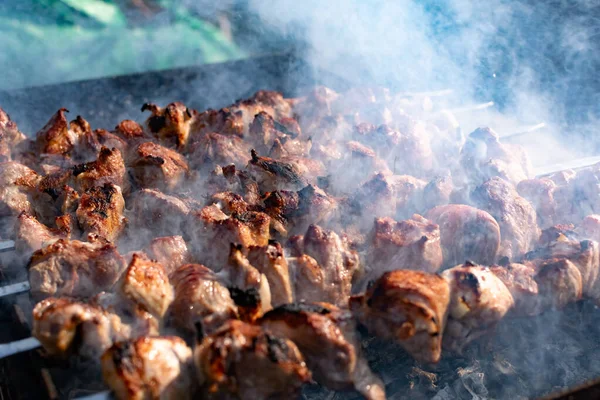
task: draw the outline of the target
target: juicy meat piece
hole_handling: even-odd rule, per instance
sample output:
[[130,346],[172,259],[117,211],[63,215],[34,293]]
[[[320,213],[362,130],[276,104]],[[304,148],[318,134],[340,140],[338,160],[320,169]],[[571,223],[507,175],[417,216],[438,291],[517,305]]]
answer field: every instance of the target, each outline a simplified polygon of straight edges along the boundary
[[119,400],[125,400],[162,399],[160,400],[191,399],[193,391],[192,351],[181,338],[172,336],[165,336],[161,337],[143,337],[133,340],[118,342],[105,351],[101,358],[102,372],[104,380]]
[[543,178],[539,179],[522,180],[517,186],[518,193],[532,204],[536,210],[539,223],[542,228],[550,226],[555,223],[556,213],[556,204],[554,200],[554,192],[557,186],[553,181],[547,178]]
[[[257,295],[259,304],[248,304],[249,309],[248,316],[249,322],[253,322],[258,316],[271,309],[271,294],[269,282],[267,276],[250,264],[248,260],[242,252],[242,247],[237,245],[232,244],[229,256],[229,261],[223,272],[223,274],[228,284],[228,286],[245,292],[252,289]],[[241,312],[246,310],[239,310]]]
[[420,211],[423,213],[437,206],[446,205],[450,203],[451,195],[454,189],[452,177],[449,175],[435,176],[423,189],[422,198]]
[[68,240],[60,239],[52,244],[33,253],[32,257],[29,263],[29,279],[31,287],[31,292],[34,297],[41,298],[52,296],[88,297],[111,288],[116,282],[125,268],[125,262],[114,245],[101,240],[96,240],[92,242],[83,242],[75,240]]
[[149,109],[152,114],[146,121],[145,125],[150,133],[156,137],[159,141],[167,146],[172,146],[182,150],[187,144],[190,131],[190,127],[193,116],[197,114],[197,112],[189,109],[183,104],[179,102],[175,102],[169,104],[163,108],[151,103],[144,104],[141,108],[142,112]]
[[412,356],[420,361],[436,363],[440,360],[443,336],[450,302],[450,291],[448,283],[438,275],[431,274],[420,271],[406,270],[396,270],[385,273],[370,286],[366,293],[362,295],[353,296],[350,301],[350,308],[358,320],[368,328],[369,332],[379,337],[397,342]]
[[248,204],[241,195],[231,192],[220,192],[212,195],[210,203],[215,204],[225,213],[229,215],[234,214],[242,214],[246,212],[251,210]]
[[248,250],[248,254],[247,258],[251,265],[268,279],[271,295],[271,301],[273,306],[289,303],[293,302],[293,292],[290,280],[290,274],[288,264],[282,246],[278,242],[270,240],[268,246],[250,246]]
[[590,239],[595,241],[600,242],[600,215],[596,214],[592,214],[585,217],[581,223],[578,228],[578,232],[586,239]]
[[472,195],[477,207],[488,212],[493,216],[500,226],[501,238],[499,256],[506,256],[510,258],[516,258],[521,256],[532,249],[540,236],[540,230],[537,224],[536,212],[532,205],[518,194],[513,185],[499,177],[494,177],[476,188]]
[[126,140],[115,134],[102,129],[96,129],[93,133],[96,139],[99,146],[98,151],[102,147],[106,147],[111,149],[114,148],[118,149],[122,154],[127,154],[129,144]]
[[247,163],[249,159],[250,147],[247,142],[236,136],[232,136],[214,132],[208,132],[192,143],[188,152],[188,157],[190,161],[190,168],[195,169],[207,169],[214,168],[217,164],[222,166],[232,164],[238,167],[244,167]]
[[202,387],[202,398],[215,399],[253,399],[260,400],[297,398],[302,385],[310,381],[311,375],[299,350],[293,342],[263,329],[258,326],[250,325],[240,321],[231,320],[216,332],[206,337],[199,343],[194,351],[194,358],[198,379]]
[[221,167],[217,166],[212,172],[207,183],[210,192],[232,192],[241,195],[248,204],[256,205],[259,201],[260,197],[260,192],[257,181],[246,171],[237,169],[234,165],[227,165],[229,166]]
[[160,237],[153,240],[150,244],[147,253],[149,256],[163,266],[167,274],[170,275],[180,266],[189,263],[191,260],[191,256],[185,241],[181,236],[169,236],[167,237]]
[[73,174],[75,177],[75,181],[82,192],[96,186],[101,186],[105,183],[111,183],[120,187],[124,193],[128,193],[129,185],[125,163],[121,153],[117,148],[110,149],[103,146],[95,161],[90,162],[73,167]]
[[22,212],[17,219],[15,230],[15,247],[18,254],[28,260],[33,252],[53,243],[60,238],[66,239],[70,239],[70,231],[67,226],[57,229],[52,229],[41,223],[35,217],[24,212]]
[[258,90],[249,100],[252,102],[264,105],[268,110],[272,109],[274,112],[273,117],[279,120],[291,117],[292,115],[292,106],[289,100],[284,98],[281,92],[262,90]]
[[460,162],[464,171],[472,182],[477,185],[494,177],[498,177],[507,181],[515,185],[521,181],[529,178],[532,174],[532,167],[524,151],[520,146],[504,144],[500,142],[498,134],[491,129],[486,127],[477,129],[469,135],[468,139],[461,151],[461,158]]
[[248,164],[248,170],[255,178],[263,192],[278,190],[293,190],[302,188],[308,183],[297,166],[291,163],[280,160],[276,160],[268,157],[260,157],[253,149],[251,152],[251,158]]
[[261,318],[260,325],[265,329],[279,336],[287,338],[297,345],[316,381],[321,384],[335,390],[355,389],[368,399],[385,399],[385,392],[382,382],[370,370],[367,362],[361,354],[361,349],[356,332],[356,325],[350,312],[325,303],[296,303],[281,306],[270,311]]
[[191,130],[191,134],[194,138],[201,137],[205,134],[213,132],[229,136],[236,136],[243,137],[245,128],[243,116],[243,112],[239,110],[235,110],[228,108],[222,108],[224,109],[216,110],[210,109],[199,114],[193,119]]
[[134,253],[131,261],[122,279],[121,288],[123,295],[140,305],[143,309],[160,318],[165,314],[174,297],[174,293],[167,274],[162,265],[149,259],[142,253]]
[[136,234],[140,234],[142,230],[152,237],[180,235],[182,231],[182,224],[187,220],[191,210],[185,202],[177,197],[165,194],[157,190],[151,189],[142,189],[134,194],[131,206],[132,223],[136,228]]
[[9,115],[0,107],[0,162],[11,161],[12,158],[11,153],[26,141],[27,137],[21,132],[19,130],[15,122],[11,120]]
[[[341,238],[335,232],[324,229],[316,225],[310,225],[303,238],[296,239],[298,246],[294,255],[300,257],[293,266],[297,292],[295,300],[320,301],[329,302],[336,305],[345,306],[350,295],[354,274],[360,269],[360,260],[357,252],[351,249],[347,241]],[[302,254],[311,258],[301,258]],[[312,284],[299,287],[301,283],[306,284]],[[316,297],[305,297],[309,295]]]
[[514,300],[514,306],[510,313],[511,315],[520,316],[533,316],[538,314],[542,311],[539,304],[539,290],[536,278],[536,269],[530,265],[514,263],[500,266],[496,265],[490,267],[490,271],[500,279],[509,290]]
[[151,142],[146,142],[138,145],[135,150],[128,163],[130,174],[134,181],[139,187],[146,188],[151,188],[169,192],[173,191],[184,182],[188,175],[189,169],[187,162],[183,156],[175,151]]
[[489,332],[506,314],[514,306],[514,300],[510,292],[503,282],[488,268],[474,265],[469,262],[444,271],[441,275],[449,283],[451,296],[447,325],[444,336],[444,348],[460,353],[468,344]]
[[18,216],[23,210],[31,215],[36,215],[36,211],[32,203],[32,197],[35,190],[41,179],[37,173],[24,165],[14,162],[8,162],[0,163],[0,216],[4,217],[9,216]]
[[202,265],[196,264],[186,264],[179,267],[170,277],[175,290],[175,296],[169,311],[170,315],[176,326],[193,332],[196,328],[197,323],[201,323],[202,328],[205,333],[210,334],[228,320],[237,318],[237,308],[230,296],[229,290],[220,282],[214,272]]
[[120,235],[127,220],[123,215],[125,203],[120,187],[110,183],[104,183],[104,185],[92,187],[84,192],[80,199],[76,214],[79,225],[83,231],[84,235],[91,233],[99,235],[114,243]]
[[136,122],[132,120],[123,120],[116,126],[114,132],[128,143],[144,138],[144,131],[142,126]]
[[[312,148],[312,136],[305,140],[303,139],[295,139],[290,136],[279,139],[275,139],[273,144],[269,150],[269,157],[273,158],[298,157],[308,157]],[[291,119],[293,122],[299,135],[300,129],[295,120]]]
[[69,111],[65,108],[61,108],[56,112],[41,130],[36,133],[36,147],[40,153],[45,153],[66,155],[69,154],[78,143],[80,138],[77,134],[79,132],[69,130],[68,122],[65,113]]
[[33,324],[32,335],[39,340],[44,348],[50,355],[59,356],[68,356],[71,352],[87,357],[98,356],[106,349],[112,345],[113,341],[127,338],[132,334],[130,327],[124,324],[118,316],[98,306],[81,302],[68,298],[58,298],[50,297],[39,302],[33,309]]
[[436,207],[427,213],[426,217],[438,225],[441,235],[441,244],[443,253],[444,265],[450,267],[469,260],[481,265],[492,265],[496,259],[501,239],[499,225],[489,213],[467,205],[454,204]]
[[426,272],[436,272],[442,265],[442,249],[440,241],[440,227],[416,213],[411,219],[398,222],[390,218],[379,218],[375,220],[374,227],[370,235],[370,244],[367,255],[367,265],[369,269],[369,279],[377,279],[385,272],[400,269],[420,270]]
[[581,300],[583,293],[583,282],[581,273],[575,264],[567,259],[555,259],[538,266],[539,271],[535,278],[538,285],[539,294],[538,305],[540,312],[550,309],[563,309],[567,304]]

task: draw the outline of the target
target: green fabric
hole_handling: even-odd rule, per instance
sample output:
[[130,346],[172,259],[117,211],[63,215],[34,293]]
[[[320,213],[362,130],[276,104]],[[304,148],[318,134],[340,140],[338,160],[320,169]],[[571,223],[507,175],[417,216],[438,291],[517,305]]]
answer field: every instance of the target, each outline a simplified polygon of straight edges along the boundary
[[6,89],[97,77],[164,69],[230,60],[244,57],[244,52],[224,37],[216,27],[195,17],[183,9],[169,10],[168,22],[128,28],[126,18],[120,9],[111,1],[93,0],[41,0],[29,9],[22,7],[13,11],[0,9],[0,89]]

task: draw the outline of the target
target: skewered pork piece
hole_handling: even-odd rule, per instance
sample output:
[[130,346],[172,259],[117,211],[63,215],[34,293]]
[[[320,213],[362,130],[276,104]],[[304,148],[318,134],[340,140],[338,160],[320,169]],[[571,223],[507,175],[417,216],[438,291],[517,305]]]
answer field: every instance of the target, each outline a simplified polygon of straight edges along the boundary
[[113,244],[107,242],[103,239],[90,237],[88,242],[61,239],[46,247],[33,253],[32,257],[29,263],[29,279],[32,295],[36,298],[45,298],[51,296],[62,296],[85,297],[92,296],[113,286],[121,275],[125,267],[125,262]]
[[132,230],[137,236],[141,235],[146,236],[150,239],[154,237],[180,235],[184,229],[183,225],[191,211],[187,204],[179,198],[174,196],[168,195],[158,190],[150,189],[142,189],[134,193],[130,205]]
[[181,236],[170,236],[166,237],[160,237],[153,240],[148,247],[147,254],[153,259],[163,266],[167,275],[171,275],[178,267],[191,262],[191,256],[186,243]]
[[361,269],[359,257],[356,251],[350,249],[349,243],[332,231],[324,229],[316,225],[310,225],[304,236],[292,237],[293,245],[292,255],[299,258],[291,264],[295,284],[296,301],[322,301],[341,306],[346,306],[352,287],[353,276]]
[[[281,139],[275,139],[273,144],[269,150],[268,155],[269,157],[277,159],[296,156],[297,157],[309,157],[313,144],[311,136],[305,140],[296,138],[285,137]],[[297,127],[297,122],[292,119],[294,123],[293,127]],[[297,129],[298,133],[300,130],[299,125]]]
[[376,219],[369,240],[366,264],[370,270],[367,274],[369,279],[377,279],[385,272],[400,269],[414,269],[429,272],[436,272],[442,265],[443,260],[439,226],[416,213],[411,219],[398,222],[389,217]]
[[435,207],[450,204],[451,195],[454,189],[452,177],[449,173],[445,175],[438,175],[431,179],[423,189],[422,196],[422,200],[416,202],[421,209],[417,208],[419,213],[423,213]]
[[557,186],[553,181],[548,178],[541,178],[537,179],[522,180],[517,186],[518,193],[532,204],[536,210],[537,214],[537,218],[541,228],[545,228],[554,225],[556,216],[556,204],[554,198],[554,193]]
[[67,108],[61,108],[56,112],[41,130],[36,133],[36,147],[39,153],[45,153],[65,155],[69,154],[78,143],[79,139],[75,132],[69,130],[68,123],[66,116]]
[[128,162],[129,172],[136,185],[142,188],[147,188],[156,189],[167,192],[171,192],[178,188],[185,180],[189,173],[189,168],[186,159],[179,153],[173,150],[151,142],[145,142],[138,145],[132,153]]
[[266,314],[260,319],[260,324],[264,329],[277,335],[289,339],[297,345],[315,379],[319,383],[336,390],[342,390],[355,389],[369,400],[385,399],[385,390],[381,381],[371,371],[366,360],[362,357],[360,344],[356,335],[354,320],[350,312],[326,303],[296,303],[277,307]]
[[214,132],[208,132],[200,137],[189,145],[188,158],[190,161],[190,168],[200,170],[209,170],[218,165],[227,165],[232,164],[238,167],[244,167],[248,162],[251,148],[249,143],[236,136],[227,135]]
[[350,307],[357,320],[368,328],[369,332],[377,336],[397,342],[412,356],[418,360],[426,362],[438,362],[441,356],[442,340],[446,324],[447,314],[450,301],[450,289],[448,283],[437,275],[411,270],[396,270],[385,273],[370,286],[365,294],[351,297],[350,302]]
[[198,379],[202,388],[203,398],[216,399],[292,399],[298,397],[301,386],[310,381],[311,375],[300,352],[294,343],[288,339],[263,329],[259,326],[251,325],[235,320],[230,320],[216,332],[203,338],[194,351],[194,358]]
[[204,332],[209,335],[228,320],[237,318],[237,308],[230,296],[229,290],[221,283],[215,273],[201,264],[184,264],[178,268],[171,274],[170,279],[174,287],[175,297],[171,304],[169,313],[176,326],[194,333],[198,322],[200,323]]
[[576,265],[567,259],[561,258],[557,259],[549,260],[537,267],[539,271],[536,275],[539,293],[538,300],[538,306],[540,311],[551,309],[563,309],[567,304],[581,300],[583,292],[583,284],[582,275]]
[[36,210],[32,202],[35,190],[41,179],[41,178],[36,172],[22,164],[12,161],[0,163],[0,216],[4,217],[11,216],[18,216],[23,210],[31,215],[36,215]]
[[26,136],[18,129],[17,125],[4,110],[0,107],[0,162],[12,161],[12,152],[20,146],[26,140]]
[[178,102],[168,104],[166,107],[160,107],[152,103],[147,103],[142,106],[141,111],[149,110],[152,114],[146,121],[145,125],[148,131],[159,140],[160,143],[168,147],[174,147],[180,150],[187,145],[191,123],[193,118],[197,112],[188,108],[182,103]]
[[51,355],[63,357],[73,353],[86,357],[100,356],[115,340],[122,340],[137,334],[144,334],[144,332],[137,330],[135,326],[124,324],[119,316],[99,306],[65,297],[57,298],[51,297],[41,301],[33,309],[33,336],[39,340],[46,351]]
[[302,171],[293,163],[277,160],[267,157],[258,156],[257,151],[251,150],[251,158],[248,164],[248,170],[256,180],[263,192],[268,192],[278,190],[298,190],[303,187],[308,183],[307,179],[302,175]]
[[257,205],[260,199],[260,192],[258,184],[254,178],[246,171],[237,169],[234,165],[228,165],[224,167],[217,166],[212,172],[207,183],[210,192],[231,192],[242,196],[247,203],[251,205]]
[[284,255],[284,251],[280,243],[270,240],[268,246],[249,246],[247,258],[251,265],[267,278],[270,289],[272,306],[276,307],[282,304],[291,303],[293,300],[293,292],[290,280],[290,274],[288,264]]
[[194,387],[193,378],[192,351],[181,338],[172,336],[162,337],[142,337],[137,339],[118,342],[112,345],[102,356],[101,361],[104,380],[113,391],[118,399],[125,400],[159,399],[163,400],[188,399],[193,398]]
[[489,213],[467,205],[451,204],[433,208],[426,214],[427,218],[439,226],[444,265],[450,267],[468,260],[484,265],[490,265],[495,262],[501,239],[499,225]]
[[488,212],[492,215],[499,224],[501,235],[501,241],[498,255],[516,259],[532,249],[540,236],[540,232],[537,222],[536,211],[528,201],[520,196],[514,187],[509,182],[497,177],[493,177],[475,189],[472,194],[472,198],[478,208]]
[[600,242],[600,215],[596,214],[592,214],[585,217],[577,229],[582,237],[596,241],[596,242]]
[[281,145],[281,140],[288,138],[294,139],[300,135],[300,126],[292,119],[287,119],[281,123],[275,120],[272,116],[265,112],[261,112],[256,114],[249,128],[248,139],[260,152],[265,152],[272,148],[276,141]]
[[17,219],[15,227],[15,250],[23,260],[28,260],[32,253],[48,245],[53,243],[59,239],[70,239],[71,233],[70,227],[67,220],[71,218],[68,216],[62,219],[66,224],[54,229],[50,228],[38,221],[35,217],[24,212],[22,212]]
[[120,187],[124,193],[128,193],[129,189],[129,182],[123,157],[119,150],[115,148],[111,149],[102,147],[95,161],[90,162],[73,167],[72,173],[75,177],[76,188],[85,191],[95,186],[101,186],[105,183],[111,183]]
[[120,187],[108,182],[103,185],[90,188],[83,193],[80,199],[76,214],[79,225],[82,229],[85,236],[90,233],[99,235],[114,243],[123,230],[126,220],[123,214],[125,206],[125,202]]
[[450,301],[447,324],[444,334],[444,348],[460,353],[470,342],[488,333],[506,314],[514,306],[514,300],[509,290],[504,284],[489,268],[478,266],[468,262],[445,271],[441,275],[448,283],[450,287]]
[[121,286],[121,290],[124,296],[132,300],[154,316],[161,318],[166,312],[174,297],[174,293],[167,274],[162,265],[149,259],[142,253],[134,253],[131,261],[123,276]]
[[536,269],[530,264],[509,263],[505,265],[493,265],[488,269],[501,280],[510,292],[514,300],[514,307],[509,311],[509,315],[522,316],[533,316],[538,314],[543,311],[540,306],[538,284],[536,280]]

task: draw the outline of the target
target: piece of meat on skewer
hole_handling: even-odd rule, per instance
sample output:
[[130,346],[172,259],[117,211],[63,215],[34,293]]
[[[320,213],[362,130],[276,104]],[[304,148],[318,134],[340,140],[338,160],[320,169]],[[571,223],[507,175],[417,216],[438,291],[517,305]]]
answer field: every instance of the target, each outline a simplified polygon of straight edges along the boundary
[[445,349],[460,353],[471,342],[490,332],[514,305],[514,300],[509,290],[500,279],[488,268],[468,263],[463,264],[444,271],[441,275],[448,283],[450,287],[450,302],[447,325],[444,334],[443,345]]
[[12,161],[12,153],[19,148],[22,143],[26,141],[27,137],[18,129],[17,125],[4,110],[0,107],[0,162]]
[[[64,225],[57,228],[50,228],[38,221],[37,218],[22,211],[17,220],[15,227],[15,249],[18,255],[22,258],[25,264],[33,252],[53,243],[59,239],[70,239],[71,231],[69,225]],[[64,219],[70,219],[70,216],[65,216]]]
[[163,266],[167,274],[170,275],[178,268],[183,265],[191,262],[192,257],[185,241],[181,236],[169,236],[156,238],[151,242],[146,252],[151,258],[155,260]]
[[162,265],[149,259],[142,253],[134,253],[131,261],[123,276],[121,286],[121,290],[124,296],[139,304],[142,308],[158,318],[161,318],[166,312],[174,297],[174,293],[167,274]]
[[237,308],[230,296],[229,290],[223,285],[213,271],[200,264],[186,264],[179,267],[170,277],[174,287],[175,296],[168,313],[176,326],[194,333],[198,322],[202,327],[203,331],[207,334],[211,334],[228,320],[237,318]]
[[369,400],[385,399],[385,390],[381,381],[370,369],[366,360],[361,353],[360,343],[357,336],[355,322],[350,312],[326,303],[297,303],[280,306],[270,311],[261,318],[260,324],[263,328],[280,336],[289,339],[297,345],[316,381],[324,386],[337,390],[356,390]]
[[230,192],[242,196],[245,201],[250,205],[255,205],[259,203],[261,196],[258,184],[256,181],[247,171],[238,169],[235,165],[228,165],[224,167],[217,166],[211,173],[207,183],[208,190],[212,193],[219,192]]
[[284,304],[293,302],[293,292],[290,280],[290,274],[288,264],[284,255],[284,251],[280,243],[270,240],[268,246],[249,246],[247,258],[250,264],[266,277],[269,283],[271,295],[271,302],[274,307]]
[[259,400],[278,399],[292,399],[298,397],[302,385],[310,381],[311,375],[298,348],[292,341],[255,325],[251,325],[235,320],[230,320],[216,332],[203,338],[194,351],[194,360],[197,374],[201,387],[202,398],[215,399],[255,399]]
[[509,290],[514,300],[514,306],[509,312],[510,315],[519,316],[535,316],[541,312],[539,297],[539,291],[538,284],[536,280],[536,269],[532,265],[515,263],[511,263],[504,265],[494,265],[490,267],[490,271],[500,279]]
[[496,260],[501,238],[499,225],[489,213],[467,205],[454,204],[435,207],[426,214],[427,218],[439,226],[444,265],[450,267],[468,260],[484,265],[492,265]]
[[126,221],[124,215],[125,201],[120,187],[108,182],[103,185],[90,188],[83,193],[80,199],[76,214],[79,225],[86,236],[90,233],[99,235],[114,243],[119,237],[124,228]]
[[295,289],[296,295],[296,301],[324,301],[340,306],[346,306],[351,290],[354,276],[361,268],[358,253],[350,248],[349,243],[333,231],[324,229],[316,225],[310,225],[304,235],[292,238],[294,246],[292,255],[299,258],[292,264],[296,285]]
[[298,190],[305,186],[309,182],[303,175],[303,171],[297,164],[283,160],[278,160],[267,157],[260,157],[255,150],[251,150],[251,158],[247,166],[249,172],[255,178],[263,192],[268,192],[278,190]]
[[90,297],[102,291],[110,289],[116,282],[126,267],[125,262],[113,244],[107,242],[103,239],[91,237],[91,242],[60,239],[52,244],[33,253],[28,267],[31,292],[34,298],[44,298],[52,296]]
[[537,267],[539,271],[535,278],[538,285],[539,294],[538,305],[540,312],[550,309],[563,309],[567,304],[581,300],[583,293],[583,282],[581,273],[575,264],[567,259],[562,258],[548,261]]
[[541,178],[537,179],[522,180],[517,186],[518,193],[530,202],[536,210],[539,224],[542,229],[554,225],[556,217],[556,203],[554,199],[554,193],[557,186],[553,181],[548,178]]
[[122,322],[119,316],[95,305],[65,297],[57,298],[50,297],[39,302],[33,309],[33,326],[32,335],[40,341],[46,352],[54,356],[65,357],[71,354],[75,354],[85,357],[99,356],[105,350],[116,340],[125,339],[138,332]]
[[129,193],[129,181],[125,164],[123,157],[120,151],[116,148],[110,149],[106,147],[102,147],[96,160],[87,163],[74,166],[71,172],[75,178],[76,187],[81,191],[85,191],[95,186],[101,186],[105,183],[111,183],[120,187],[124,193]]
[[442,343],[450,300],[450,289],[448,283],[438,275],[412,270],[397,270],[385,273],[370,286],[365,294],[351,297],[350,308],[356,317],[372,334],[398,343],[412,356],[416,359],[425,362],[439,362],[441,355]]
[[520,196],[512,184],[498,177],[494,177],[477,187],[471,196],[477,208],[487,211],[499,224],[501,235],[501,241],[498,255],[509,257],[509,259],[517,259],[532,249],[540,236],[540,230],[537,224],[537,218],[535,209],[527,200]]
[[148,188],[160,190],[166,192],[172,192],[178,188],[187,178],[189,174],[189,167],[187,162],[183,155],[173,150],[151,142],[145,142],[138,145],[131,154],[128,161],[129,172],[136,185],[142,188]]
[[439,226],[416,213],[411,219],[399,222],[389,218],[379,218],[375,220],[374,227],[370,235],[366,264],[371,270],[367,272],[369,279],[373,280],[378,278],[385,272],[400,269],[414,269],[429,272],[436,272],[442,265],[443,260]]
[[585,217],[580,224],[577,229],[580,234],[583,238],[592,240],[600,242],[600,214],[593,214]]
[[227,165],[232,164],[238,167],[243,168],[248,162],[251,148],[247,142],[236,136],[232,136],[214,132],[208,132],[200,137],[188,146],[187,156],[190,161],[190,168],[200,170],[209,170],[218,165]]
[[104,380],[113,391],[119,400],[133,400],[156,399],[167,400],[192,399],[194,391],[192,351],[181,338],[173,336],[156,336],[152,337],[141,337],[137,339],[117,342],[104,352],[101,358],[102,372]]
[[33,197],[41,178],[36,172],[22,164],[10,161],[0,163],[0,217],[17,217],[23,210],[30,215],[37,215],[33,202]]
[[145,125],[148,131],[159,140],[161,144],[170,147],[174,147],[180,150],[184,148],[187,144],[192,120],[197,112],[188,108],[181,102],[169,103],[166,107],[160,107],[152,103],[146,103],[141,107],[142,112],[148,110],[153,114],[146,120]]
[[65,108],[61,108],[55,113],[41,130],[36,133],[36,147],[39,153],[44,153],[65,155],[69,154],[78,143],[79,139],[75,132],[69,130],[66,114],[69,111]]

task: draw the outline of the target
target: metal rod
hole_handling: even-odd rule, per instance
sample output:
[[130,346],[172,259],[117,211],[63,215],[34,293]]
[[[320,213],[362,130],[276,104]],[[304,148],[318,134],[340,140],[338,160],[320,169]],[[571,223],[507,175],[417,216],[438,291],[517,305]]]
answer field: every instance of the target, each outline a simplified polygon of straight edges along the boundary
[[592,166],[600,162],[600,156],[593,156],[591,157],[586,157],[555,164],[538,167],[535,168],[535,175],[539,177],[566,170],[571,169],[579,169]]
[[495,103],[492,101],[489,102],[462,107],[451,109],[447,109],[442,111],[447,111],[453,113],[458,113],[474,111],[486,109],[492,107]]
[[77,398],[76,400],[109,400],[113,398],[110,391],[104,391],[98,393],[82,397]]
[[0,298],[23,292],[30,290],[30,285],[28,281],[22,281],[24,282],[20,282],[0,287]]
[[500,139],[504,141],[509,140],[511,140],[519,138],[523,136],[527,136],[533,132],[540,130],[546,127],[547,125],[543,122],[542,122],[535,125],[528,127],[523,128],[520,130],[516,132],[500,136]]
[[4,344],[0,344],[0,359],[2,359],[15,354],[28,351],[36,348],[41,346],[41,343],[36,339],[32,337]]
[[12,240],[4,240],[0,241],[0,253],[5,252],[11,251],[15,250],[15,242]]

